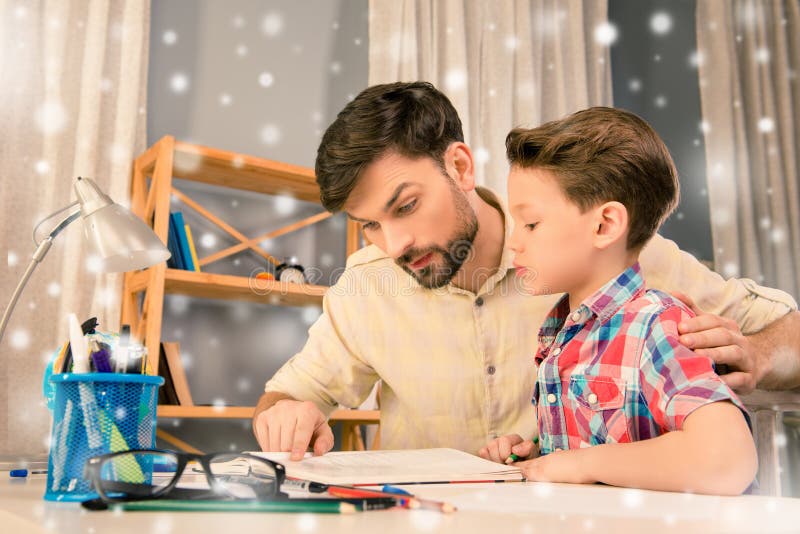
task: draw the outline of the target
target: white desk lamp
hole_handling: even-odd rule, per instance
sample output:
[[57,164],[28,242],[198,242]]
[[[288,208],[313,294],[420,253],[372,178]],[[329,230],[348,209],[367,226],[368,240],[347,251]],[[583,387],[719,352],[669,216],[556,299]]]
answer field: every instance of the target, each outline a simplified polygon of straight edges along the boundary
[[[74,185],[78,200],[52,214],[39,222],[34,230],[34,241],[37,246],[30,263],[14,292],[0,322],[0,343],[9,319],[22,291],[37,265],[42,261],[56,236],[80,216],[84,219],[84,233],[90,247],[100,260],[100,269],[104,271],[118,272],[142,269],[164,261],[170,257],[170,253],[161,241],[146,224],[127,209],[113,202],[91,179],[78,177]],[[42,241],[36,241],[36,230],[40,225],[54,216],[68,210],[68,214],[58,223]]]

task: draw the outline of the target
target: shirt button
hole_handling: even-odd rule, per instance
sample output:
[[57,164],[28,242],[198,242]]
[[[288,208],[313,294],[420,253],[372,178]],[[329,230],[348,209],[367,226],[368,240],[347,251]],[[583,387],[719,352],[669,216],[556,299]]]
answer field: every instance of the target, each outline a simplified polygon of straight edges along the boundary
[[477,297],[474,302],[476,306],[480,307],[481,306],[484,304],[484,299],[481,297]]
[[547,395],[547,399],[548,403],[553,404],[556,402],[556,395],[552,393],[551,393]]
[[588,402],[591,404],[595,404],[598,402],[598,398],[596,394],[592,393],[588,395]]
[[496,369],[495,366],[491,365],[490,364],[487,368],[487,372],[490,376],[491,375],[495,374]]
[[559,347],[557,347],[553,349],[552,354],[553,356],[557,356],[561,353],[562,349]]
[[577,311],[571,315],[571,317],[574,322],[578,322],[581,318],[581,312]]

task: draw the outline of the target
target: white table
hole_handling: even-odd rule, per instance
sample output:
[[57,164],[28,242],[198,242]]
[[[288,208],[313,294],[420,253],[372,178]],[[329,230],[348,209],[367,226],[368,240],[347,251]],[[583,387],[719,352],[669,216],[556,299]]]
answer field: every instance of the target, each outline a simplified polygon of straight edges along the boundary
[[42,500],[47,475],[34,475],[24,479],[9,479],[7,472],[0,472],[0,533],[80,533],[101,534],[105,532],[147,534],[224,532],[242,534],[298,532],[399,534],[438,532],[479,533],[483,534],[580,532],[617,533],[631,532],[653,534],[660,532],[800,532],[800,499],[747,496],[739,497],[717,497],[630,490],[610,487],[530,483],[427,485],[406,487],[420,496],[448,501],[459,507],[457,512],[447,515],[431,511],[398,509],[341,515],[167,512],[87,512],[75,504],[46,502]]

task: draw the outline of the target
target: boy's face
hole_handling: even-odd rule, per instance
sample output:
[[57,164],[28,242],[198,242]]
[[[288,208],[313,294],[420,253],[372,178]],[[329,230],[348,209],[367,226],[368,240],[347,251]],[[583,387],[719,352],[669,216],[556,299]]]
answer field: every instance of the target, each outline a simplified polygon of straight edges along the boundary
[[521,277],[523,287],[532,294],[539,295],[574,291],[591,275],[593,252],[593,231],[594,221],[591,209],[582,214],[579,208],[565,196],[552,173],[543,169],[512,166],[508,179],[509,207],[514,223],[510,246],[515,253],[516,274]]
[[442,169],[430,158],[411,159],[390,152],[365,168],[344,207],[350,218],[360,223],[367,239],[381,249],[424,287],[433,288],[442,287],[450,281],[471,253],[471,248],[478,228],[477,217],[459,184],[443,173]]

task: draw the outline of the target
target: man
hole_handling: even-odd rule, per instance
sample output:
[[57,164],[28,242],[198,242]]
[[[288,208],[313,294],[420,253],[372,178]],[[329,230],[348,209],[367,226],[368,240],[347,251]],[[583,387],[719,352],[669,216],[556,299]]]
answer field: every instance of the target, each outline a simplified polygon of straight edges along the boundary
[[[324,135],[317,154],[316,173],[323,205],[332,212],[343,210],[361,225],[370,245],[352,255],[341,278],[325,295],[322,317],[311,327],[307,344],[266,385],[253,419],[254,431],[262,450],[291,451],[291,459],[300,459],[310,444],[318,455],[333,448],[333,436],[325,418],[338,405],[358,407],[378,380],[382,380],[381,435],[384,448],[453,447],[474,453],[498,435],[514,433],[530,437],[536,426],[530,403],[534,377],[535,333],[559,296],[528,296],[519,287],[507,245],[512,220],[491,190],[475,186],[472,150],[464,143],[460,119],[448,98],[429,84],[418,82],[372,86],[347,105]],[[709,311],[681,325],[681,342],[733,370],[724,378],[731,387],[747,391],[760,384],[776,387],[800,387],[800,369],[783,367],[800,362],[800,315],[792,298],[782,292],[758,286],[748,280],[724,280],[667,240],[656,235],[640,254],[643,271],[652,288],[686,293],[684,300]]]

